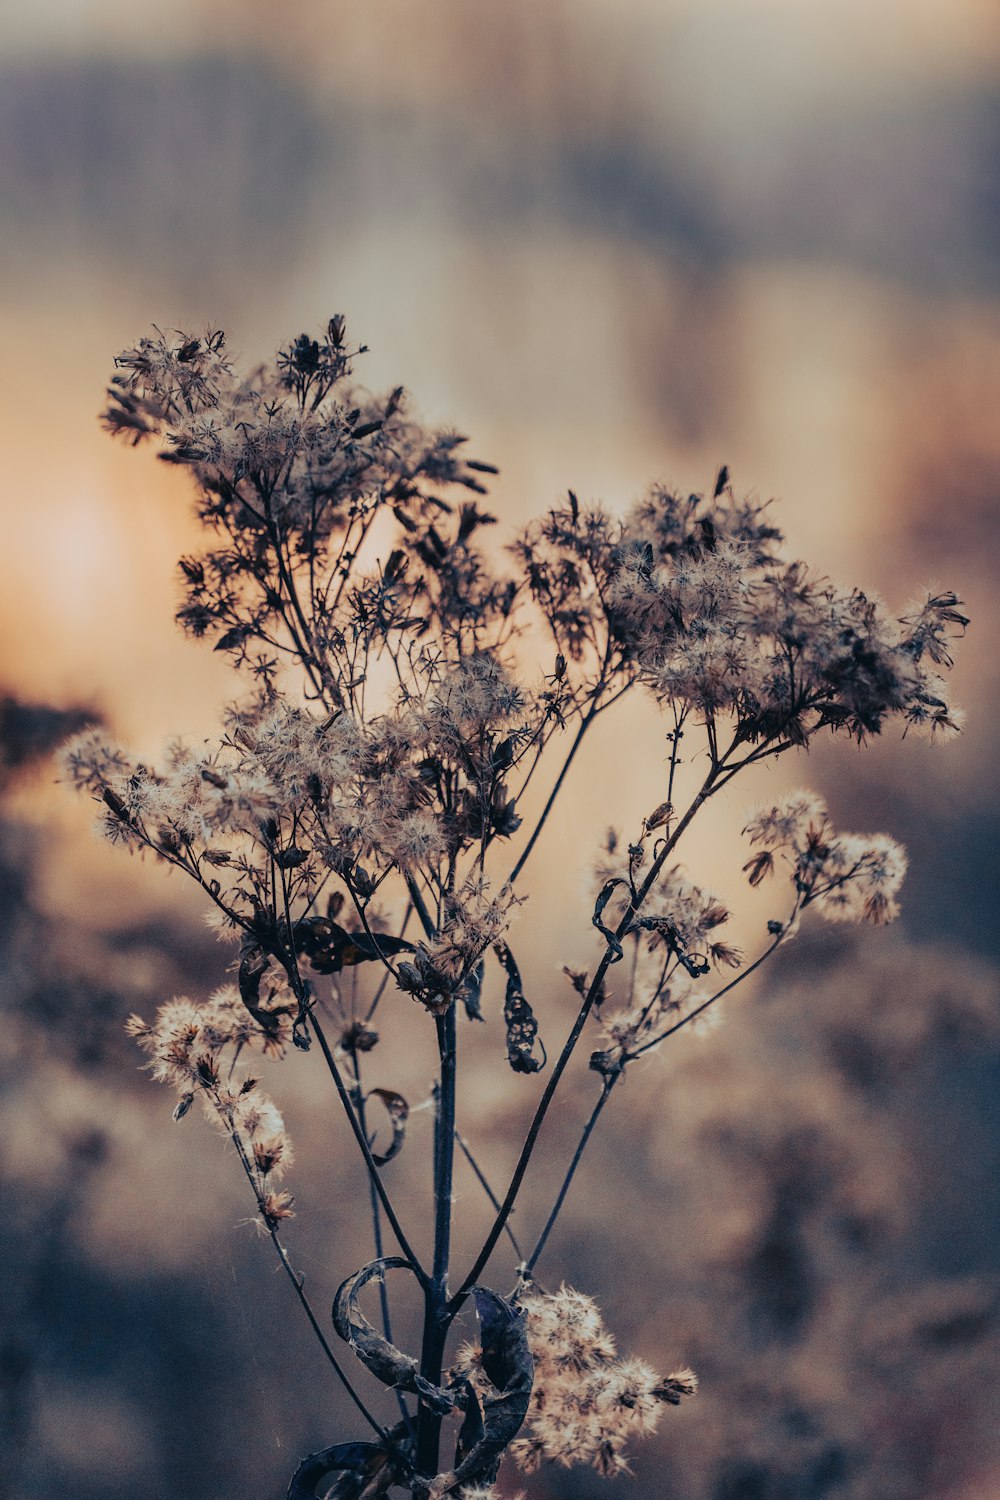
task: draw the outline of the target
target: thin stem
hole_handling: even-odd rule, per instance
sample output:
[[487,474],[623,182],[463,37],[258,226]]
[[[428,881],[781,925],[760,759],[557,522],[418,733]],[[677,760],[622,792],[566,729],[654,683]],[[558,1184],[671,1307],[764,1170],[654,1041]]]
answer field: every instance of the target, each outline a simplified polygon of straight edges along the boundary
[[[381,1261],[384,1254],[380,1202],[373,1182],[369,1176],[368,1181],[375,1257]],[[363,1092],[359,1057],[356,1047],[352,1047],[350,1053],[356,1091],[356,1105],[359,1123],[367,1138],[368,1134],[365,1097]],[[383,1275],[379,1280],[379,1289],[381,1316],[384,1334],[389,1343],[394,1343],[386,1279]],[[402,1418],[410,1430],[411,1424],[411,1415],[402,1393],[397,1389],[395,1393]]]
[[[379,985],[365,1015],[365,1023],[371,1021],[385,991],[390,977],[394,977],[392,968],[387,965]],[[400,939],[404,938],[413,908],[412,899],[407,904],[398,935]]]
[[269,501],[267,507],[267,524],[278,566],[279,580],[286,588],[291,609],[301,628],[301,637],[294,621],[282,607],[281,614],[306,673],[319,699],[325,702],[321,668],[317,676],[318,665],[312,646],[311,632],[301,608],[291,571],[286,567],[279,530],[271,515]]
[[435,1018],[441,1068],[435,1147],[436,1153],[435,1176],[435,1235],[433,1281],[438,1291],[445,1292],[449,1267],[457,1076],[457,1034],[455,1004],[451,1004],[444,1015]]
[[526,1263],[525,1268],[528,1273],[532,1272],[543,1250],[564,1203],[579,1164],[592,1132],[612,1091],[617,1075],[605,1078],[602,1091],[584,1128],[556,1200],[543,1230]]
[[682,713],[675,713],[674,730],[671,736],[671,745],[667,791],[667,799],[668,807],[672,807],[673,794],[677,769],[679,762],[679,754],[680,740],[683,735],[683,726],[686,716]]
[[427,1277],[402,1230],[375,1163],[366,1132],[345,1084],[314,1009],[306,1010],[307,990],[302,981],[295,951],[288,890],[283,870],[281,878],[284,907],[291,948],[291,962],[287,969],[299,1005],[308,1016],[317,1038],[352,1129],[365,1161],[371,1186],[381,1201],[402,1250],[413,1266],[416,1275],[423,1284]]
[[[361,1399],[326,1339],[304,1290],[303,1279],[292,1267],[286,1250],[275,1229],[264,1220],[271,1240],[299,1301],[328,1360],[351,1399],[368,1422],[384,1441],[387,1437],[387,1433]],[[261,1193],[243,1145],[237,1134],[230,1132],[244,1171],[256,1198],[263,1218],[264,1210]]]
[[636,934],[632,949],[628,993],[628,1004],[631,1009],[633,1003],[637,974],[640,943],[640,935]]
[[300,1276],[291,1267],[286,1250],[272,1228],[269,1233],[288,1277],[316,1335],[330,1363],[351,1399],[366,1420],[380,1436],[383,1442],[387,1442],[389,1435],[372,1414],[359,1396],[333,1352],[319,1324],[304,1290]]
[[787,921],[769,946],[760,953],[755,961],[696,1008],[665,1031],[628,1054],[624,1061],[629,1062],[657,1046],[694,1020],[749,977],[769,958],[784,941],[802,903],[798,899]]
[[428,1284],[428,1277],[402,1228],[384,1187],[367,1138],[361,1127],[344,1080],[317,1016],[314,1009],[309,1014],[309,1022],[318,1040],[328,1068],[367,1166],[369,1176],[404,1256],[410,1261],[418,1280],[426,1288]]
[[383,951],[379,943],[379,935],[373,931],[368,921],[366,907],[359,898],[352,882],[345,876],[345,884],[351,897],[366,936],[374,948],[378,958],[384,966],[388,974],[395,978],[397,972],[392,960]]
[[[449,1304],[453,1316],[486,1265],[513,1207],[554,1093],[571,1058],[590,1012],[602,988],[603,981],[614,955],[613,944],[608,943],[570,1033],[549,1078],[532,1120],[506,1195],[493,1226],[471,1270]],[[615,933],[619,944],[660,873],[664,864],[697,812],[711,794],[716,771],[712,766],[701,789],[653,861],[646,877],[629,903]]]
[[508,877],[508,883],[513,885],[528,859],[542,831],[560,791],[581,743],[598,711],[596,701],[581,721],[565,760],[539,818],[525,847]]
[[[740,772],[750,765],[759,763],[771,756],[776,756],[794,747],[792,740],[775,742],[768,740],[756,748],[753,752],[734,764],[726,767],[724,775],[720,777],[716,789],[720,790]],[[724,767],[729,755],[736,746],[731,746],[726,755],[719,765]]]
[[404,878],[409,896],[426,935],[429,939],[433,939],[436,935],[435,925],[414,877],[407,873]]
[[[501,1205],[500,1201],[494,1192],[472,1153],[468,1143],[456,1128],[455,1135],[456,1141],[473,1171],[495,1211],[499,1212]],[[508,1220],[504,1223],[504,1231],[507,1236],[518,1259],[519,1264],[523,1263],[524,1257],[520,1246]]]

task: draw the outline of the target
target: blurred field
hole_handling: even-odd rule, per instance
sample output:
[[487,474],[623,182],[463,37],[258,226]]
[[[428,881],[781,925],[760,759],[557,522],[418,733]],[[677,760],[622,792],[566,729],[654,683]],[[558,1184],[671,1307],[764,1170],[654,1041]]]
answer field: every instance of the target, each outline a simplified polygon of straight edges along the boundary
[[[175,559],[193,535],[182,482],[147,454],[111,446],[94,421],[114,353],[148,327],[221,324],[248,360],[339,310],[371,349],[358,373],[376,389],[404,381],[428,420],[454,422],[502,471],[490,504],[512,526],[573,489],[623,506],[654,476],[701,490],[725,460],[740,486],[781,497],[780,522],[811,564],[899,603],[928,581],[956,587],[975,619],[956,672],[970,727],[957,745],[833,745],[781,774],[825,793],[839,825],[891,830],[912,854],[901,926],[859,939],[808,934],[720,1031],[688,1039],[628,1083],[553,1240],[545,1273],[594,1293],[625,1350],[700,1370],[703,1392],[644,1447],[618,1494],[675,1500],[989,1500],[1000,1491],[995,1370],[1000,1182],[996,771],[1000,396],[1000,17],[989,1],[567,0],[341,5],[44,3],[0,16],[0,418],[5,458],[2,692],[26,704],[93,709],[150,758],[175,734],[205,735],[233,684],[224,666],[173,629]],[[179,882],[100,847],[44,755],[61,723],[2,709],[0,1167],[13,1208],[0,1227],[14,1315],[0,1341],[0,1496],[9,1499],[227,1500],[281,1495],[298,1454],[350,1431],[248,1217],[232,1163],[196,1117],[175,1130],[120,1030],[127,1011],[217,984],[223,956]],[[649,808],[641,774],[618,785],[624,748],[657,731],[638,707],[580,758],[575,809],[554,824],[539,869],[565,895],[555,921],[523,918],[547,1036],[569,1021],[558,966],[585,960],[589,914],[578,899],[598,834]],[[321,1303],[369,1253],[366,1229],[340,1206],[361,1184],[312,1060],[295,1061],[282,1093],[299,1151],[295,1248]],[[501,1180],[533,1085],[489,1068],[497,1043],[495,1008],[463,1101],[470,1133]],[[712,815],[700,874],[737,899],[737,873],[714,852],[741,825],[743,794]],[[603,1487],[589,1474],[541,1474],[525,1486],[532,1500],[585,1500]],[[403,1205],[419,1212],[422,1115],[394,1171]],[[557,1121],[568,1146],[593,1088],[581,1067]],[[487,1219],[469,1179],[459,1207]]]

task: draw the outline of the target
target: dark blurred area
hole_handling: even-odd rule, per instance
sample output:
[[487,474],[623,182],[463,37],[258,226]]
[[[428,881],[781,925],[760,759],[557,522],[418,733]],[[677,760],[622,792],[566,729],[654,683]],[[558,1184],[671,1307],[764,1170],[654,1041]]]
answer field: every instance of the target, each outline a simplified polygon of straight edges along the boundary
[[[193,535],[181,486],[148,456],[111,447],[94,420],[114,353],[148,327],[223,324],[248,361],[339,310],[371,351],[359,373],[376,388],[404,381],[430,421],[452,421],[503,469],[490,504],[511,527],[574,489],[623,506],[653,477],[702,490],[724,460],[744,487],[781,497],[778,519],[810,564],[903,604],[924,583],[956,588],[974,619],[956,671],[969,729],[958,744],[829,745],[767,784],[810,784],[827,797],[838,826],[891,831],[911,852],[901,924],[862,936],[810,928],[716,1032],[688,1038],[632,1076],[599,1131],[539,1274],[594,1294],[621,1346],[663,1368],[690,1361],[703,1387],[636,1455],[618,1493],[676,1500],[992,1500],[1000,1491],[996,1358],[1000,1177],[996,774],[1000,382],[1000,18],[987,0],[887,0],[876,8],[847,0],[605,0],[337,7],[173,1],[150,12],[49,0],[0,18],[0,294],[7,562],[0,616],[5,645],[0,712],[0,951],[4,1277],[10,1308],[0,1340],[0,1495],[5,1500],[279,1497],[300,1453],[356,1432],[260,1239],[231,1158],[197,1115],[175,1127],[121,1029],[128,1013],[218,985],[228,960],[178,881],[98,846],[48,752],[95,714],[150,758],[175,734],[207,735],[235,685],[223,665],[173,633],[174,563]],[[635,715],[580,757],[573,809],[555,824],[538,870],[558,920],[525,917],[528,975],[548,1039],[562,1035],[571,1014],[558,967],[588,961],[587,870],[603,827],[647,812],[661,747],[654,718]],[[269,1070],[298,1150],[292,1252],[320,1306],[371,1251],[365,1219],[347,1208],[363,1185],[311,1058]],[[491,1176],[504,1180],[535,1086],[496,1069],[497,1005],[471,1059],[464,1120]],[[554,1121],[523,1215],[534,1226],[595,1089],[582,1064]],[[693,873],[738,903],[736,876],[715,852],[743,826],[738,794],[688,856]],[[390,1172],[408,1213],[424,1203],[425,1112]],[[588,1500],[606,1483],[575,1469],[526,1480],[530,1500]],[[649,734],[650,762],[621,784],[622,748]],[[458,1209],[485,1226],[489,1211],[466,1173]]]

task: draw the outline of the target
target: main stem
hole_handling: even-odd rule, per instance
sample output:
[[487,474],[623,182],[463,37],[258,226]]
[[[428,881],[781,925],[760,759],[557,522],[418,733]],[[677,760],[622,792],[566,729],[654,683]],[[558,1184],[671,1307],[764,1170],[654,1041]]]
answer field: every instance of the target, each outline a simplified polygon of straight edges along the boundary
[[[421,1359],[421,1375],[436,1386],[441,1383],[448,1330],[451,1322],[448,1307],[448,1278],[450,1258],[454,1155],[455,1139],[457,1035],[455,1007],[453,1003],[443,1016],[435,1017],[440,1063],[440,1078],[437,1090],[434,1136],[434,1243],[432,1272],[425,1289],[425,1312]],[[437,1475],[442,1417],[422,1404],[418,1417],[416,1467],[423,1475]]]

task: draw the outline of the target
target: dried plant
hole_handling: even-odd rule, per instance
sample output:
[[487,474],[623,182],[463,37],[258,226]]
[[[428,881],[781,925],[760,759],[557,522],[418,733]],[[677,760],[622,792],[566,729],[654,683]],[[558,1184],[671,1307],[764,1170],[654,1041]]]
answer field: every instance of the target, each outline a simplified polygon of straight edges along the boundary
[[[229,656],[249,685],[213,743],[173,747],[161,768],[139,764],[93,729],[64,750],[68,776],[102,803],[102,828],[112,842],[150,853],[200,884],[220,934],[237,945],[231,980],[203,1002],[176,998],[131,1026],[155,1077],[177,1089],[176,1120],[198,1100],[233,1146],[268,1236],[328,1362],[372,1431],[369,1442],[340,1442],[302,1461],[288,1496],[338,1495],[491,1496],[505,1452],[529,1470],[545,1459],[590,1462],[606,1475],[627,1468],[625,1445],[696,1388],[690,1370],[661,1377],[639,1361],[619,1358],[591,1300],[569,1289],[545,1292],[535,1272],[595,1124],[628,1068],[730,994],[790,938],[807,907],[830,920],[884,923],[894,918],[906,857],[891,837],[837,834],[817,796],[796,793],[754,812],[747,823],[749,885],[777,878],[786,892],[757,952],[744,956],[728,938],[726,906],[687,878],[679,848],[702,808],[740,773],[830,732],[865,741],[889,724],[941,738],[960,727],[941,675],[966,621],[954,594],[937,592],[894,619],[877,600],[835,586],[785,558],[768,506],[736,496],[724,468],[707,497],[654,488],[622,518],[569,497],[510,543],[505,566],[483,542],[496,519],[479,506],[492,465],[470,460],[457,433],[428,431],[409,416],[402,389],[376,400],[351,382],[356,350],[337,316],[317,340],[304,334],[246,378],[233,373],[222,333],[150,336],[118,358],[103,421],[112,434],[162,442],[161,459],[189,470],[208,539],[203,553],[181,559],[183,628]],[[565,967],[577,1015],[550,1066],[508,1186],[495,1194],[455,1118],[459,1024],[482,1022],[485,966],[495,960],[505,989],[506,1066],[530,1077],[549,1062],[509,938],[528,863],[593,722],[635,689],[652,694],[666,722],[662,799],[625,843],[612,835],[595,855],[596,901],[586,916],[597,950]],[[363,1401],[291,1262],[284,1235],[295,1208],[284,1178],[293,1156],[282,1116],[250,1064],[317,1045],[368,1174],[375,1258],[343,1282],[333,1308],[333,1331],[396,1398],[392,1419]],[[430,1256],[420,1252],[425,1226],[403,1225],[387,1186],[407,1130],[409,1103],[397,1089],[364,1084],[382,1028],[428,1028],[437,1043]],[[592,1017],[601,1031],[589,1063],[600,1079],[597,1101],[534,1244],[524,1252],[509,1223],[555,1092]],[[471,1262],[452,1275],[453,1171],[457,1146],[468,1158],[496,1213]],[[404,1270],[423,1295],[423,1344],[412,1357],[394,1346],[385,1275]],[[515,1248],[517,1286],[504,1297],[479,1282],[504,1233]],[[480,1341],[448,1356],[454,1319],[471,1298],[479,1317]],[[529,827],[522,823],[526,787],[548,775],[550,790]],[[382,1284],[379,1329],[361,1309],[367,1283]],[[371,1111],[387,1113],[392,1140],[376,1153]],[[452,1464],[441,1462],[444,1423],[457,1424]]]

